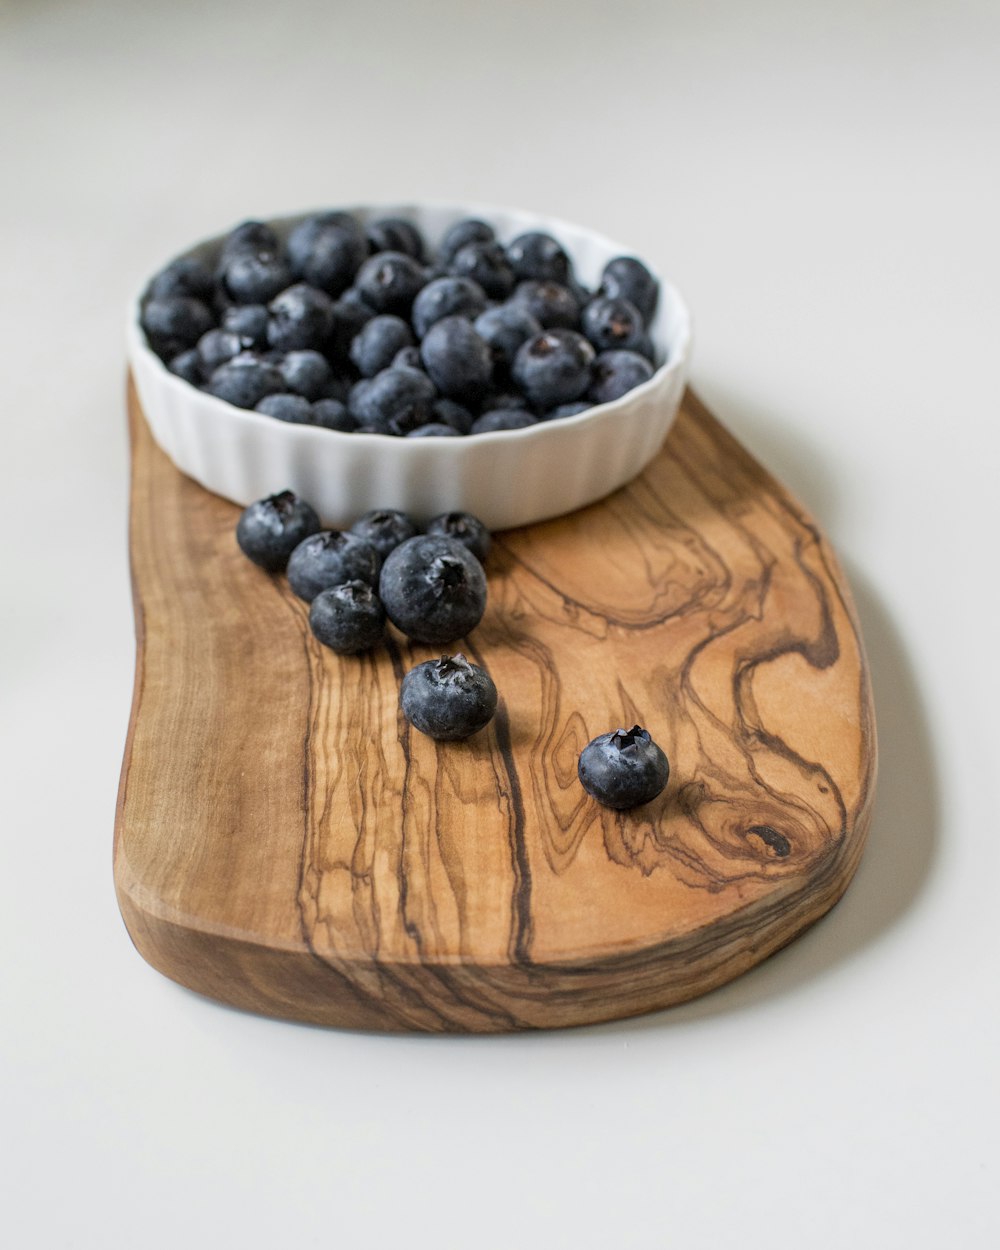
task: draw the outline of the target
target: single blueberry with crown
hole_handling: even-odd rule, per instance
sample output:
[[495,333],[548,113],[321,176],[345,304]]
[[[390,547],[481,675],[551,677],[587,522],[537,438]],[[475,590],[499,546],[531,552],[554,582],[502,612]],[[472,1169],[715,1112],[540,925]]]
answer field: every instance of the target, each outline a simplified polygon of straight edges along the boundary
[[319,593],[312,601],[309,614],[310,627],[316,638],[323,644],[339,654],[356,654],[371,649],[384,639],[386,616],[384,608],[371,586],[365,581],[354,579],[331,587]]
[[377,583],[381,561],[375,549],[368,542],[349,532],[333,531],[320,531],[304,539],[292,552],[288,561],[289,584],[295,595],[310,603],[322,590],[352,580],[361,580],[373,586]]
[[404,512],[391,509],[376,509],[365,513],[350,527],[350,531],[369,542],[376,550],[383,560],[397,547],[403,542],[417,535],[418,529],[414,521]]
[[426,534],[442,534],[462,543],[477,557],[481,563],[485,563],[491,544],[491,533],[478,518],[468,512],[452,511],[435,516],[426,526]]
[[428,331],[421,344],[421,354],[424,365],[430,378],[443,395],[458,400],[475,400],[488,386],[492,375],[493,363],[491,350],[466,318],[461,316],[449,316],[435,323]]
[[363,263],[355,278],[355,287],[366,304],[377,312],[392,313],[405,317],[409,315],[415,298],[427,281],[427,273],[421,264],[411,256],[397,251],[387,251],[374,254]]
[[330,333],[333,322],[333,306],[329,296],[324,292],[305,283],[299,283],[282,290],[271,302],[268,307],[270,318],[267,331],[268,342],[276,351],[285,352],[300,349],[321,349]]
[[419,664],[406,674],[401,685],[400,702],[405,718],[418,730],[437,740],[449,741],[465,739],[483,728],[494,716],[497,705],[497,691],[493,680],[483,668],[469,662],[462,653]]
[[648,326],[655,312],[659,293],[658,282],[642,262],[636,258],[623,256],[614,258],[608,262],[603,271],[599,294],[611,298],[623,298],[631,302],[639,311]]
[[416,345],[409,324],[401,318],[392,314],[380,314],[370,320],[362,327],[353,340],[350,349],[350,358],[362,376],[369,378],[389,367],[402,349]]
[[592,378],[587,397],[595,404],[612,402],[653,377],[654,369],[649,359],[632,351],[614,350],[600,353],[593,362]]
[[486,578],[480,563],[462,543],[442,535],[418,535],[397,546],[385,560],[379,581],[379,592],[390,620],[404,633],[415,640],[440,645],[462,638],[478,625],[486,606]]
[[519,388],[537,408],[546,409],[577,400],[583,397],[591,381],[591,366],[595,357],[594,349],[584,337],[573,330],[556,328],[547,330],[524,343],[515,356],[512,375]]
[[251,503],[242,513],[236,528],[237,543],[246,556],[261,567],[274,572],[282,570],[286,567],[290,555],[303,540],[320,530],[320,518],[312,507],[289,489]]
[[645,729],[635,724],[631,730],[620,729],[594,738],[582,751],[578,763],[578,776],[584,788],[603,805],[622,810],[648,803],[663,791],[668,781],[670,769],[667,757]]

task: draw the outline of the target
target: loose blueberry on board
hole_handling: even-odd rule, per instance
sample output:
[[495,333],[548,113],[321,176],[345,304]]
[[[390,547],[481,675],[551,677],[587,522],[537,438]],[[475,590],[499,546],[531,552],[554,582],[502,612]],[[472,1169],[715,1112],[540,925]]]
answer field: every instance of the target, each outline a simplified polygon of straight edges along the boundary
[[351,533],[338,531],[320,531],[303,540],[290,555],[288,562],[289,584],[295,595],[310,603],[320,592],[332,586],[353,580],[361,580],[373,586],[377,583],[381,561],[376,550],[371,544]]
[[489,410],[476,419],[469,432],[473,435],[526,428],[538,423],[538,418],[523,409],[500,408]]
[[498,242],[470,242],[459,248],[452,256],[449,262],[449,273],[472,280],[481,288],[490,299],[505,300],[515,288],[516,277],[504,250]]
[[324,398],[314,402],[312,406],[312,424],[327,429],[343,432],[350,432],[356,429],[358,424],[354,417],[350,415],[344,403],[335,399]]
[[332,398],[326,393],[331,381],[331,370],[326,358],[318,351],[307,349],[288,351],[277,364],[289,390],[312,401],[322,398]]
[[459,400],[474,400],[488,386],[492,373],[492,356],[488,346],[464,316],[449,316],[435,323],[428,331],[421,344],[421,354],[424,365],[433,383],[445,396]]
[[641,261],[633,257],[617,257],[608,262],[603,271],[599,294],[611,298],[623,298],[631,302],[639,311],[648,326],[655,312],[659,291],[658,282]]
[[592,368],[592,378],[588,396],[594,404],[612,402],[651,378],[654,372],[652,363],[643,356],[631,351],[607,351],[597,355]]
[[491,535],[485,525],[475,516],[465,512],[453,511],[438,515],[431,520],[426,527],[426,534],[442,534],[461,543],[469,549],[481,563],[485,563],[491,544]]
[[422,265],[411,256],[397,251],[378,252],[363,263],[355,278],[355,286],[364,302],[378,312],[392,313],[405,317],[409,315],[414,299],[427,281],[427,274]]
[[376,550],[383,560],[397,547],[403,542],[417,535],[419,530],[413,520],[403,511],[388,509],[376,509],[366,513],[350,526],[350,532],[369,542]]
[[213,395],[238,407],[254,408],[265,396],[284,391],[285,382],[278,368],[255,353],[243,352],[218,368],[213,372],[206,388]]
[[622,810],[648,803],[663,791],[668,781],[670,769],[667,757],[646,730],[637,725],[630,730],[621,729],[598,736],[582,750],[578,764],[578,776],[586,791],[606,807]]
[[311,402],[300,395],[277,393],[264,397],[255,407],[255,411],[278,420],[294,424],[313,424],[313,411]]
[[385,609],[371,586],[366,582],[356,579],[322,590],[311,602],[309,617],[311,630],[319,641],[339,654],[356,654],[371,649],[384,639],[386,616]]
[[463,544],[442,535],[420,535],[406,541],[392,551],[383,564],[379,585],[380,596],[394,625],[412,639],[437,645],[445,644],[466,636],[481,620],[486,604],[486,579],[481,564]]
[[512,302],[488,309],[476,318],[474,327],[490,348],[495,365],[508,371],[517,352],[522,343],[542,332],[543,326],[525,305]]
[[497,705],[497,691],[492,679],[484,669],[469,662],[462,653],[419,664],[405,675],[401,684],[400,701],[404,716],[418,730],[437,740],[450,741],[465,739],[485,727],[494,716]]
[[270,571],[280,571],[286,567],[290,555],[302,541],[320,530],[320,518],[312,507],[289,489],[250,504],[242,513],[237,525],[236,536],[239,547],[253,562]]
[[362,376],[369,378],[391,366],[398,351],[416,345],[409,324],[401,318],[391,314],[381,314],[368,321],[354,337],[350,350],[350,358]]
[[480,219],[468,218],[454,223],[446,232],[442,239],[439,250],[441,258],[447,262],[459,249],[468,244],[478,242],[492,243],[496,238],[494,228]]
[[506,249],[508,260],[518,280],[551,281],[564,284],[571,275],[572,270],[569,257],[558,242],[550,235],[544,232],[528,232],[515,238]]
[[468,277],[444,276],[432,280],[419,292],[414,301],[412,311],[412,320],[417,336],[422,339],[434,324],[447,316],[461,315],[473,320],[486,309],[487,301],[483,289]]
[[519,283],[511,299],[512,303],[522,306],[545,328],[561,327],[571,329],[578,329],[580,321],[580,308],[576,298],[566,286],[553,281],[543,282],[530,280]]
[[595,356],[594,349],[584,337],[575,331],[557,328],[545,331],[524,343],[515,356],[512,375],[521,390],[536,407],[544,409],[553,407],[582,398],[591,382],[591,369]]
[[153,351],[163,359],[169,359],[194,346],[203,335],[214,326],[212,314],[206,305],[199,300],[188,296],[173,296],[168,298],[154,298],[147,301],[142,310],[141,323]]
[[267,305],[270,316],[267,332],[268,342],[276,351],[287,352],[299,349],[321,349],[330,333],[333,322],[333,306],[329,296],[322,291],[305,283],[298,283],[283,290]]

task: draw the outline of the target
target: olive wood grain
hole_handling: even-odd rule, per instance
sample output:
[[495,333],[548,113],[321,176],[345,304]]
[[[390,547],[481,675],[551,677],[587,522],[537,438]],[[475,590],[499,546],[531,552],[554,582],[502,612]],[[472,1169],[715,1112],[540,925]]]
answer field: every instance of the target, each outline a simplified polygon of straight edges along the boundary
[[[562,519],[499,535],[488,562],[490,603],[463,650],[492,673],[502,699],[494,723],[466,743],[437,744],[409,728],[397,709],[400,680],[410,666],[439,653],[394,634],[389,646],[363,658],[338,658],[311,637],[305,604],[239,554],[233,536],[239,510],[183,476],[154,444],[130,386],[132,452],[131,551],[137,635],[136,681],[117,809],[114,870],[121,911],[136,947],[154,967],[190,988],[248,1010],[324,1024],[375,1029],[484,1032],[571,1025],[659,1009],[711,990],[764,959],[823,915],[844,892],[861,856],[873,801],[876,747],[869,679],[848,587],[824,538],[801,508],[689,394],[661,453],[639,478],[604,501]],[[646,726],[671,758],[672,776],[663,796],[633,813],[611,813],[586,796],[575,775],[578,752],[592,736],[637,722]]]

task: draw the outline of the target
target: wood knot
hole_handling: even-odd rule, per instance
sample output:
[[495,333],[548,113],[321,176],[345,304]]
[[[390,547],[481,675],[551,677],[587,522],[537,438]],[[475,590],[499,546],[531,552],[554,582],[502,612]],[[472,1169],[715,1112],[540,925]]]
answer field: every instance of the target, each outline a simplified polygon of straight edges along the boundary
[[746,832],[746,837],[758,839],[763,843],[767,854],[772,857],[781,858],[787,857],[791,851],[791,845],[787,837],[768,825],[761,824],[749,827]]

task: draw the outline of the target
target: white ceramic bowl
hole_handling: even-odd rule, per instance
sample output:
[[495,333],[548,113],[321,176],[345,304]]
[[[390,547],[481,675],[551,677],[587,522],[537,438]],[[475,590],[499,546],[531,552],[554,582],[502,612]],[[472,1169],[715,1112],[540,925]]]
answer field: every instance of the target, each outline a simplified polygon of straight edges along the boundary
[[[678,292],[661,278],[658,310],[650,331],[661,364],[652,378],[615,402],[594,407],[581,414],[520,429],[449,439],[408,439],[375,434],[345,433],[283,422],[237,407],[200,391],[170,372],[147,345],[139,323],[139,296],[130,310],[127,333],[129,358],[140,401],[156,441],[181,470],[210,490],[242,505],[289,487],[312,503],[328,526],[344,527],[372,508],[400,508],[422,521],[447,510],[474,512],[492,530],[524,525],[571,511],[607,495],[634,477],[656,454],[676,415],[684,387],[690,344],[690,317]],[[636,252],[579,226],[518,211],[487,207],[398,204],[349,208],[362,222],[391,214],[413,220],[434,249],[451,223],[473,215],[491,223],[504,244],[529,229],[552,233],[572,257],[580,281],[595,288],[607,260]],[[221,244],[223,235],[190,249],[188,255],[208,256]],[[270,222],[282,237],[306,214]]]

